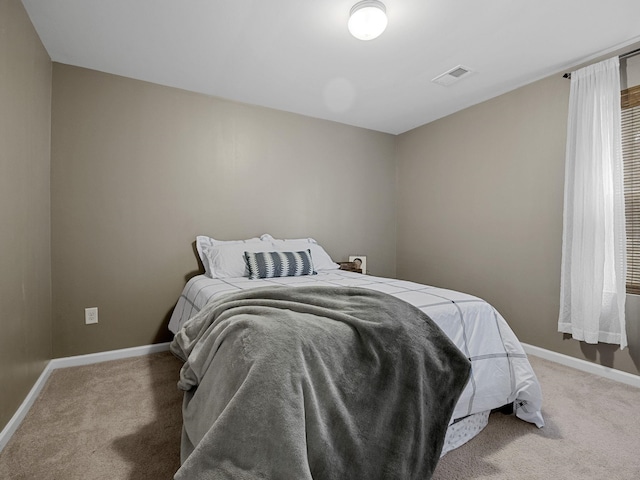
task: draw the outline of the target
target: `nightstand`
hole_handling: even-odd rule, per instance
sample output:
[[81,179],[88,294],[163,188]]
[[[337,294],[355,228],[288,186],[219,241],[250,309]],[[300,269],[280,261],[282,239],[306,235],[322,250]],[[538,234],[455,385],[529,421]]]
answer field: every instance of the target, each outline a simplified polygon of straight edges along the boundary
[[340,266],[340,270],[351,271],[351,272],[362,273],[362,269],[357,267],[355,262],[337,262]]

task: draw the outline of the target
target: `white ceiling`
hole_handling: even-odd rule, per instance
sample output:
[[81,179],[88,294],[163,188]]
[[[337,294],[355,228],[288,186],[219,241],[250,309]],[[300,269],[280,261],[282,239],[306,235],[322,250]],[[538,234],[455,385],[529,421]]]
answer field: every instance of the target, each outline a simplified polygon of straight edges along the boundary
[[[640,0],[384,0],[390,25],[378,39],[366,42],[352,38],[347,29],[348,13],[357,0],[22,0],[52,61],[83,67],[247,103],[278,109],[394,134],[398,134],[585,61],[599,54],[640,41]],[[476,72],[448,88],[434,84],[430,80],[461,63]]]

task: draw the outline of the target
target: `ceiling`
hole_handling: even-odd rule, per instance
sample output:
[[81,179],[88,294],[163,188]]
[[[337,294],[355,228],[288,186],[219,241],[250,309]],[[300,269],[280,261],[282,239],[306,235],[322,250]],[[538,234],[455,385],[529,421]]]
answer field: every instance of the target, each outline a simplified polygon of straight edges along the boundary
[[[355,0],[22,0],[43,43],[53,61],[97,70],[237,101],[287,111],[394,134],[404,132],[536,80],[593,59],[597,55],[640,41],[640,0],[384,0],[390,25],[379,38],[366,42],[352,38],[347,29],[348,14]],[[474,72],[448,88],[431,82],[433,78],[461,64]]]

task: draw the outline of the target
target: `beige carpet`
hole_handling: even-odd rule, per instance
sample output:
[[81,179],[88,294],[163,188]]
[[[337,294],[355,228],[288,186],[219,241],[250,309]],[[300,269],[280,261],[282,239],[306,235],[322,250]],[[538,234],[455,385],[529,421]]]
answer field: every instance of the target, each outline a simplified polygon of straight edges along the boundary
[[488,425],[480,435],[467,444],[445,456],[438,465],[433,480],[478,479],[510,479],[607,480],[640,480],[640,389],[618,383],[531,356],[530,361],[542,386],[543,396],[543,413],[546,424],[542,429],[501,414],[492,414]]
[[181,421],[181,395],[176,386],[181,363],[168,352],[128,359],[112,361],[93,365],[54,370],[38,398],[15,434],[0,455],[0,479],[40,480],[155,479],[170,479],[179,466],[179,452]]
[[[58,480],[129,479],[170,479],[179,465],[180,410],[181,394],[175,387],[180,364],[169,352],[141,357],[54,371],[38,399],[14,436],[0,455],[0,479],[54,479]],[[545,399],[543,411],[547,425],[542,430],[508,415],[493,414],[486,429],[469,443],[445,456],[438,465],[433,480],[478,479],[560,479],[564,480],[609,479],[635,480],[640,478],[640,390],[561,366],[532,356],[531,362],[541,382]]]

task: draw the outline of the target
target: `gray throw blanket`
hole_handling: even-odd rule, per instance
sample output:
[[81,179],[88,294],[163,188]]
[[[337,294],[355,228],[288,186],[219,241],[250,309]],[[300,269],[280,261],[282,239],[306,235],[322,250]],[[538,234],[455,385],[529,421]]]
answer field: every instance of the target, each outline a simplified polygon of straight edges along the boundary
[[433,321],[418,309],[394,297],[368,289],[312,286],[308,287],[267,287],[229,294],[211,302],[179,331],[171,345],[172,352],[184,361],[178,386],[185,391],[183,407],[182,465],[175,479],[275,479],[282,480],[363,479],[430,479],[439,458],[445,434],[455,404],[469,377],[470,363]]

